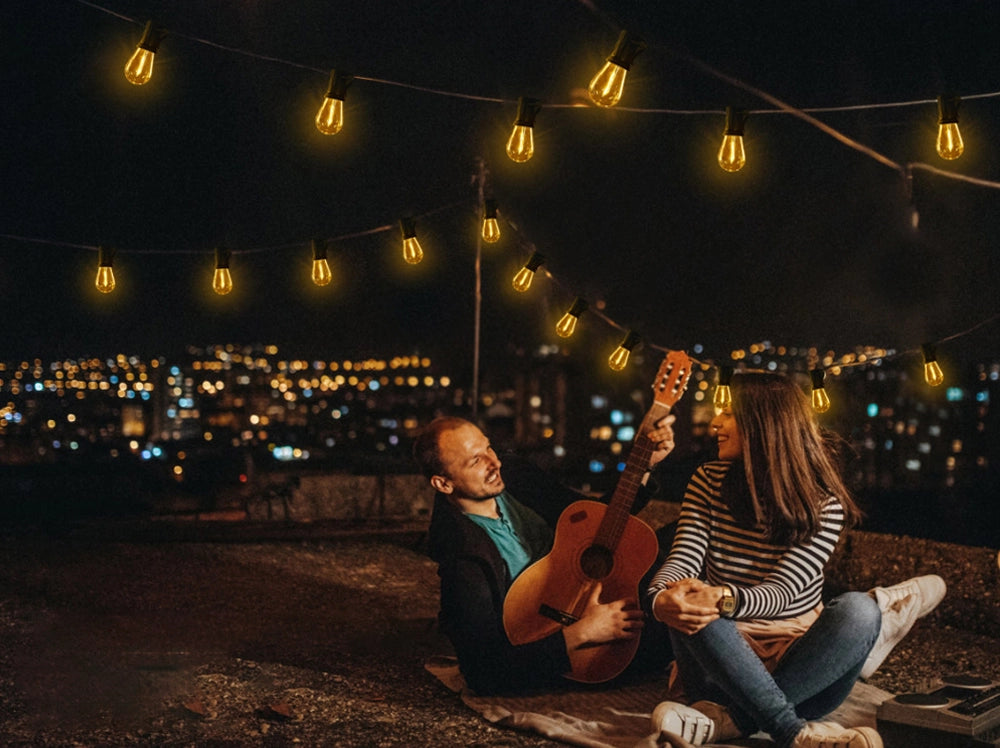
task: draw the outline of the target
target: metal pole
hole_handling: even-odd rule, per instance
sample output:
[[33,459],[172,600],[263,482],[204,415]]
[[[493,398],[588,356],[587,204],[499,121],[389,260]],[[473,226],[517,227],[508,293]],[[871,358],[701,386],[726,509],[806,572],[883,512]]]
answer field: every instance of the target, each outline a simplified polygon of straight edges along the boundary
[[[474,419],[478,414],[479,392],[480,341],[481,321],[481,304],[482,300],[481,287],[481,272],[482,232],[477,229],[476,238],[474,309],[474,330],[473,375],[471,394],[471,411]],[[476,178],[478,185],[477,205],[480,218],[484,213],[486,171],[484,158],[478,157],[477,162],[477,173]]]

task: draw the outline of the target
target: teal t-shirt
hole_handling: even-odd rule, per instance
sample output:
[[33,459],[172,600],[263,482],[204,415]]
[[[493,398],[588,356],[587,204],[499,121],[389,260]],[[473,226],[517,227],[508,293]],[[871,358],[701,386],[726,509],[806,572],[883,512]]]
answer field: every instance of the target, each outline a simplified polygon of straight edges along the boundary
[[534,511],[518,502],[505,491],[496,498],[499,519],[472,514],[465,514],[468,518],[484,529],[493,541],[511,573],[511,579],[515,578],[529,565],[541,557],[550,550],[552,541],[552,532],[543,519]]

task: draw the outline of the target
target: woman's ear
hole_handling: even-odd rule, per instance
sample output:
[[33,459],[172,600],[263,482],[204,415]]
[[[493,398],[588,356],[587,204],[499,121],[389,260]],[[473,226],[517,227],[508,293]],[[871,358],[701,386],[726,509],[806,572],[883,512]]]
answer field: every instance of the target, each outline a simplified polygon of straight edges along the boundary
[[453,485],[449,479],[441,475],[435,475],[431,477],[430,482],[431,486],[437,491],[443,494],[450,494],[453,490]]

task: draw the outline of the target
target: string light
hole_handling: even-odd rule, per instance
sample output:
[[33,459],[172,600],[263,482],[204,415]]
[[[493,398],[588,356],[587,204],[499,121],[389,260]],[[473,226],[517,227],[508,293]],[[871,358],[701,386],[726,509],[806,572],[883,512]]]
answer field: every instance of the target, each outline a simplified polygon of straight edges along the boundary
[[556,332],[560,337],[567,338],[571,336],[575,331],[579,317],[588,309],[588,304],[583,298],[577,297],[574,301],[571,307],[562,317],[556,325]]
[[744,127],[748,112],[727,107],[726,112],[726,121],[723,139],[718,155],[718,164],[725,170],[729,172],[736,172],[743,168],[746,162],[746,157],[743,139]]
[[353,75],[333,70],[330,75],[328,88],[320,108],[316,116],[315,123],[318,130],[325,135],[333,135],[339,133],[343,127],[344,103],[347,88],[353,80]]
[[936,145],[937,153],[946,160],[953,160],[959,158],[964,151],[964,143],[958,125],[958,111],[961,99],[956,96],[938,96],[939,124]]
[[811,403],[814,410],[819,413],[823,413],[829,410],[831,406],[831,402],[824,385],[825,375],[825,370],[821,369],[812,369],[810,373],[812,384]]
[[212,287],[214,292],[220,295],[225,295],[229,293],[233,290],[233,283],[230,271],[229,264],[231,254],[230,250],[221,247],[216,249],[216,267],[213,276]]
[[936,359],[936,347],[930,343],[926,343],[921,346],[924,359],[924,377],[927,384],[931,386],[938,386],[942,384],[944,380],[943,373]]
[[609,365],[612,370],[617,371],[623,370],[627,365],[631,351],[640,340],[640,336],[630,329],[625,337],[609,358]]
[[411,218],[403,218],[400,220],[402,235],[402,243],[403,257],[406,262],[410,264],[417,264],[422,261],[424,254],[421,246],[416,236],[415,225],[415,220]]
[[328,285],[332,279],[332,273],[327,258],[327,250],[326,245],[320,245],[314,240],[312,241],[313,259],[311,277],[315,285],[320,286]]
[[722,366],[719,370],[719,380],[713,398],[713,405],[717,411],[721,411],[732,406],[732,397],[730,384],[734,371],[732,367]]
[[99,248],[99,263],[96,276],[95,285],[98,291],[102,293],[109,293],[114,290],[116,283],[112,265],[115,253],[114,249],[103,246]]
[[516,291],[525,292],[530,288],[535,272],[545,261],[545,257],[536,250],[531,256],[527,263],[517,272],[513,279],[513,286]]
[[496,199],[486,199],[484,202],[484,216],[481,235],[483,240],[488,243],[496,243],[500,238],[500,229],[497,217],[497,212],[498,208]]
[[510,159],[518,163],[526,162],[533,156],[534,152],[533,128],[535,119],[541,108],[541,102],[536,99],[520,97],[518,101],[518,111],[514,126],[506,147],[506,152]]
[[155,55],[161,42],[165,35],[165,31],[158,27],[154,26],[152,21],[148,21],[145,27],[143,35],[134,52],[129,59],[124,68],[125,78],[134,85],[144,85],[151,79]]
[[[940,96],[938,100],[939,110],[939,123],[938,150],[942,157],[951,159],[958,158],[965,149],[958,127],[958,110],[961,98]],[[154,56],[160,43],[165,35],[162,29],[154,27],[151,20],[146,25],[143,35],[135,52],[126,67],[126,75],[131,82],[137,85],[142,85],[150,80]],[[533,150],[533,139],[531,131],[536,116],[541,107],[536,100],[519,99],[518,120],[515,124],[515,133],[519,125],[528,128],[528,140],[531,150],[524,156],[523,160],[529,159]],[[101,248],[102,259],[99,264],[97,285],[105,294],[114,288],[114,276],[112,266],[113,250]],[[925,357],[925,376],[930,384],[939,385],[943,380],[943,375],[933,355],[934,347],[928,344],[923,346]],[[228,266],[229,253],[226,251],[225,264],[217,262],[216,275],[224,275],[227,280],[223,285],[229,286],[219,291],[213,278],[213,287],[219,293],[228,293],[233,288]],[[413,243],[417,246],[413,255],[415,259],[407,258],[407,262],[419,262],[422,258],[423,253],[413,235]],[[615,52],[607,61],[612,62],[627,38],[627,34],[623,31],[616,46]],[[638,44],[638,48],[632,53],[628,61],[630,65],[635,56],[645,45],[639,40],[630,40],[629,43]],[[733,112],[732,108],[727,108],[726,136],[730,135],[731,123]],[[343,94],[350,82],[351,76],[345,76],[343,86],[339,91],[341,106],[343,101]],[[330,95],[335,91],[334,81],[337,77],[335,70],[332,74],[327,97],[336,98]],[[822,384],[823,376],[819,376],[820,386],[814,389],[814,398],[816,389],[823,390],[821,397],[828,399]],[[907,173],[911,166],[934,170],[926,164],[911,164],[907,166]],[[1000,183],[991,183],[983,180],[977,182],[989,186],[1000,186]],[[793,113],[790,107],[781,106],[782,111]],[[811,373],[815,384],[817,373],[823,375],[823,371]],[[405,246],[406,238],[404,229],[404,256],[408,256]],[[339,131],[342,124],[342,120],[333,132]],[[525,289],[530,285],[531,277],[529,276]],[[914,207],[914,227],[916,224],[916,212]],[[722,162],[722,151],[725,146],[720,151],[720,165]],[[107,263],[104,262],[105,251],[108,257]],[[317,114],[317,128],[321,118]],[[532,107],[526,106],[526,102],[532,102]],[[102,274],[108,278],[101,282]],[[715,393],[717,398],[719,394],[720,386]],[[742,135],[742,123],[738,134]],[[627,71],[629,65],[621,66]],[[741,117],[745,122],[745,111]],[[439,91],[434,93],[450,95]],[[617,98],[608,107],[617,102]],[[913,104],[926,102],[909,102]],[[951,175],[956,178],[962,175]],[[624,81],[624,71],[621,76]],[[484,232],[486,222],[484,217]],[[223,250],[217,250],[217,255]],[[803,110],[796,110],[801,114]],[[931,352],[928,357],[928,348]]]
[[590,98],[597,105],[603,107],[613,107],[621,98],[627,73],[635,58],[646,46],[644,41],[631,35],[624,29],[620,34],[612,54],[591,81],[588,88]]

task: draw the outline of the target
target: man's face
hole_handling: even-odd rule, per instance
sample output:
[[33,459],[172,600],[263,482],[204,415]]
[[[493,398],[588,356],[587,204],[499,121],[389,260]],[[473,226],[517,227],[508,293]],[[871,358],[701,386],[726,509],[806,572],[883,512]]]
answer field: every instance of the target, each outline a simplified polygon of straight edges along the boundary
[[501,463],[486,436],[473,424],[469,423],[444,432],[439,436],[439,448],[445,475],[435,477],[434,484],[436,489],[456,499],[482,500],[495,497],[503,491],[505,486],[500,474]]

